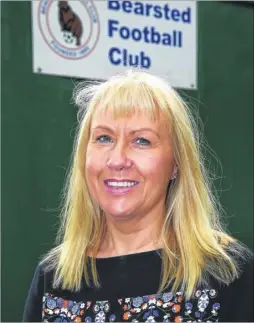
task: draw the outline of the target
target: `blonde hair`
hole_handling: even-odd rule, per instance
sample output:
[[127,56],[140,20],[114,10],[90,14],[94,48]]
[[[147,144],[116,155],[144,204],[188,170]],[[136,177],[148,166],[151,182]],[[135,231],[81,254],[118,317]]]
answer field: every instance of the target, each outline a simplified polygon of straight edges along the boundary
[[[161,236],[163,242],[162,257],[163,268],[159,293],[173,283],[172,291],[176,292],[179,288],[183,289],[187,298],[191,297],[198,283],[208,284],[208,277],[213,277],[219,281],[228,284],[239,276],[239,267],[236,258],[246,254],[244,246],[229,236],[220,224],[218,202],[212,193],[210,180],[206,172],[202,155],[198,129],[187,105],[174,89],[163,79],[141,71],[129,70],[125,73],[114,76],[105,82],[99,82],[84,86],[84,84],[79,85],[74,93],[76,104],[80,107],[79,118],[79,125],[76,137],[70,171],[63,196],[64,200],[61,217],[61,226],[58,233],[57,246],[44,257],[43,263],[47,263],[48,268],[55,268],[54,283],[55,288],[61,285],[64,289],[77,290],[81,288],[82,276],[88,285],[100,286],[96,266],[96,255],[106,228],[105,216],[99,206],[94,203],[89,193],[85,173],[86,151],[90,133],[90,126],[93,115],[96,109],[105,110],[110,109],[116,117],[130,115],[136,111],[146,113],[155,119],[159,110],[163,113],[172,130],[174,158],[179,171],[177,177],[170,185],[166,201],[166,214]],[[93,257],[88,256],[89,249],[93,251]]]

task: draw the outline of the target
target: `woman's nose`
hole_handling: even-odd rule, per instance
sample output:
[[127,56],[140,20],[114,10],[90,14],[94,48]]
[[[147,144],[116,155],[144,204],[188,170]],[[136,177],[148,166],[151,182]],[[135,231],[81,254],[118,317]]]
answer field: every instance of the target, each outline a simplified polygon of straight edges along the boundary
[[108,167],[109,167],[115,170],[122,170],[123,168],[127,168],[131,167],[131,161],[128,156],[127,146],[126,148],[124,145],[125,144],[119,143],[115,145],[115,146],[109,153],[109,157],[107,163]]

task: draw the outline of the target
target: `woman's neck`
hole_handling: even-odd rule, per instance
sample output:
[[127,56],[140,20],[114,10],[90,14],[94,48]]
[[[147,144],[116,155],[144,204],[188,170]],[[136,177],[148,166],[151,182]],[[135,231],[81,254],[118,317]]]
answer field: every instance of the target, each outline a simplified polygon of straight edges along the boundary
[[135,219],[127,222],[123,221],[111,221],[107,218],[107,231],[98,251],[97,257],[108,257],[124,255],[148,251],[162,248],[161,234],[162,222],[164,218],[163,216],[157,216],[151,218],[145,217],[139,220]]

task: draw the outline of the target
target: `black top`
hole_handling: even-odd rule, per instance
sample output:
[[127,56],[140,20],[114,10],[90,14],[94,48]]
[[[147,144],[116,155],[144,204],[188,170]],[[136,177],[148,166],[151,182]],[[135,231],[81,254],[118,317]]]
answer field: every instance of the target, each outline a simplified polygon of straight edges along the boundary
[[184,293],[178,292],[172,295],[170,288],[163,293],[156,294],[160,282],[161,266],[161,258],[158,250],[129,255],[107,258],[98,258],[96,262],[101,285],[101,289],[90,288],[83,282],[82,289],[78,292],[72,292],[64,290],[53,290],[52,285],[53,272],[44,273],[42,267],[38,266],[35,272],[24,310],[23,321],[28,322],[46,321],[51,322],[115,322],[121,322],[125,321],[134,322],[243,322],[254,322],[253,307],[253,260],[243,264],[243,274],[229,286],[221,285],[212,280],[209,288],[204,289],[200,288],[195,291],[195,296],[189,301],[185,300]]

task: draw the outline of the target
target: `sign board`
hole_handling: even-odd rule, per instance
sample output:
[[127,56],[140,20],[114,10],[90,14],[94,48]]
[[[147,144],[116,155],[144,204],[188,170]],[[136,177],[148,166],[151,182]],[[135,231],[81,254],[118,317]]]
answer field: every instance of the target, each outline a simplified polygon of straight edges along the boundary
[[114,0],[73,0],[67,1],[41,0],[32,2],[33,50],[33,71],[37,73],[66,76],[78,78],[105,79],[112,75],[132,67],[140,67],[153,74],[167,78],[174,87],[194,89],[197,87],[197,16],[196,1],[178,1],[142,0],[138,1]]

